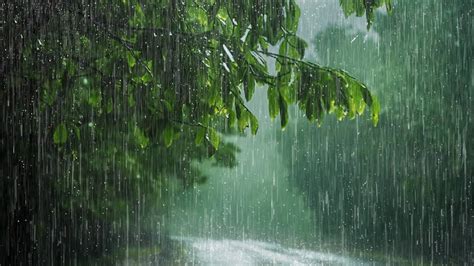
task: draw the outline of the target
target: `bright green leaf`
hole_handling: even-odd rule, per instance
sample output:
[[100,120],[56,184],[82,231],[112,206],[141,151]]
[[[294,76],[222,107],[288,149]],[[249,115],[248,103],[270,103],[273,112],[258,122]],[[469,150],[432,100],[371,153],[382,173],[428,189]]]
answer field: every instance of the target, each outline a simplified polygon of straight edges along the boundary
[[126,52],[127,62],[129,67],[132,68],[134,67],[136,63],[136,59],[132,52],[128,51]]
[[215,149],[217,150],[219,146],[220,141],[220,137],[216,130],[212,128],[209,128],[207,138],[208,140]]
[[205,136],[206,132],[206,128],[202,127],[200,127],[197,132],[196,135],[195,140],[195,144],[199,146],[200,145],[201,145]]
[[153,77],[147,72],[141,77],[141,82],[142,80],[143,84],[147,84],[153,80]]
[[375,96],[372,96],[372,104],[371,108],[372,116],[372,120],[375,127],[378,124],[380,111],[380,104],[378,100]]

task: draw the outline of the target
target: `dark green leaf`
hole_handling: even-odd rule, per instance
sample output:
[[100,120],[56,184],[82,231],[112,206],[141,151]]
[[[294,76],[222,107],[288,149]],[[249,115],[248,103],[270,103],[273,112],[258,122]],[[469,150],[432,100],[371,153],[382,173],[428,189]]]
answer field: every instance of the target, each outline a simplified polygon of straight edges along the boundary
[[245,99],[249,102],[253,95],[255,90],[255,80],[251,74],[249,73],[250,71],[247,72],[247,77],[244,81],[244,87]]
[[279,109],[279,94],[276,88],[272,87],[269,87],[267,92],[267,96],[269,104],[269,113],[271,118],[274,119],[278,114],[280,110]]
[[250,118],[250,123],[251,131],[253,135],[256,135],[259,127],[258,119],[257,119],[251,112],[249,116]]
[[288,105],[285,99],[280,95],[279,100],[280,118],[281,123],[281,127],[284,129],[286,126],[288,122]]
[[64,123],[60,123],[56,128],[53,135],[53,140],[55,144],[63,144],[67,141],[68,135],[66,127]]
[[145,149],[149,144],[149,139],[140,128],[136,127],[135,126],[134,133],[134,137],[136,142],[140,148]]
[[164,130],[163,133],[163,137],[164,143],[166,147],[170,147],[172,145],[174,137],[174,130],[172,126],[171,125],[167,125]]

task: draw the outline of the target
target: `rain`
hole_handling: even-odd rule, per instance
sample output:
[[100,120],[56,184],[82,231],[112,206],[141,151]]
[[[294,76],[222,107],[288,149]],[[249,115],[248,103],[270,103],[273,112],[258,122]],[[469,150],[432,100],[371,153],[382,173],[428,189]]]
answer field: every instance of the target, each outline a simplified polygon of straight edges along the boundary
[[206,0],[38,1],[8,0],[0,5],[0,231],[0,265],[474,265],[474,1],[333,0]]

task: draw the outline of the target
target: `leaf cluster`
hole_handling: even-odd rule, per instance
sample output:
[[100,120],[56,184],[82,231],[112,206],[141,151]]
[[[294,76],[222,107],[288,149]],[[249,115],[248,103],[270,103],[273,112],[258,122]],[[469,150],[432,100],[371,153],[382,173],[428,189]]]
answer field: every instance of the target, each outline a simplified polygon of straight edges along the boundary
[[[297,103],[311,121],[321,122],[324,114],[334,112],[341,119],[347,116],[351,118],[362,113],[366,105],[372,107],[373,121],[377,124],[379,104],[364,85],[343,71],[323,67],[303,61],[306,42],[296,35],[300,11],[294,0],[244,1],[197,0],[177,1],[147,1],[125,0],[119,3],[108,1],[99,1],[93,14],[87,12],[86,5],[76,2],[60,14],[59,21],[66,17],[83,26],[72,26],[68,24],[38,40],[40,50],[54,58],[49,77],[45,79],[41,94],[43,106],[72,106],[71,111],[64,113],[56,126],[54,143],[64,144],[70,132],[79,132],[91,123],[100,128],[115,124],[130,124],[126,128],[133,127],[135,139],[141,148],[146,148],[151,143],[160,143],[168,148],[178,138],[183,127],[195,127],[194,136],[196,145],[206,144],[217,150],[222,139],[220,134],[235,129],[244,132],[248,127],[253,135],[257,133],[259,124],[254,114],[247,108],[247,104],[252,98],[256,87],[263,87],[267,89],[270,116],[274,118],[279,115],[283,129],[288,121],[288,106]],[[386,3],[382,1],[354,1],[340,1],[346,15],[353,13],[362,14],[361,3],[370,18],[374,8]],[[71,39],[65,44],[58,45],[60,32],[71,32]],[[272,74],[268,68],[269,57],[276,61],[276,74]],[[278,53],[269,52],[270,46],[278,46]],[[94,113],[94,122],[87,113]]]

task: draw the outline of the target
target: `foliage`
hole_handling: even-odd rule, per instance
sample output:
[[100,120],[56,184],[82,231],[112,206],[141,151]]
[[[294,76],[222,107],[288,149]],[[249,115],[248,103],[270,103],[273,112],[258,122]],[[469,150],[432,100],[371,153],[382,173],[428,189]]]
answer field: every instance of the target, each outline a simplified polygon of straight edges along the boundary
[[341,6],[343,10],[346,17],[354,13],[358,16],[366,15],[367,23],[367,29],[371,29],[370,28],[375,18],[374,12],[377,7],[385,6],[388,12],[391,12],[392,8],[392,0],[360,0],[356,1],[352,0],[339,0]]
[[[8,215],[0,221],[3,228],[9,228],[8,242],[9,258],[19,252],[17,238],[25,247],[25,260],[38,251],[38,260],[46,264],[50,259],[64,264],[65,251],[76,254],[99,253],[108,248],[96,244],[103,240],[105,244],[116,245],[108,235],[129,233],[127,210],[135,209],[137,223],[148,198],[167,190],[170,177],[179,177],[185,185],[206,179],[193,167],[192,162],[203,160],[213,155],[217,165],[235,166],[235,152],[238,148],[224,141],[223,134],[249,129],[253,135],[258,131],[258,121],[246,106],[258,86],[267,89],[271,118],[280,117],[282,128],[288,123],[288,106],[295,103],[304,109],[310,120],[320,122],[324,114],[334,112],[341,118],[361,114],[366,105],[372,108],[373,122],[377,122],[378,113],[377,102],[364,85],[343,71],[324,67],[303,61],[305,42],[296,35],[300,11],[294,0],[242,1],[204,0],[117,1],[103,0],[93,2],[91,1],[15,1],[2,4],[0,11],[5,20],[0,29],[0,36],[8,36],[9,41],[0,43],[2,61],[0,65],[1,104],[4,108],[2,135],[17,136],[10,147],[2,145],[2,161],[7,179],[1,181]],[[365,1],[369,13],[382,3]],[[277,73],[269,72],[268,59],[275,60]],[[39,239],[39,250],[31,248],[30,239]],[[361,13],[344,3],[346,14]],[[38,235],[32,236],[32,220],[38,224]],[[76,235],[70,227],[75,225],[84,230]],[[82,243],[82,234],[88,234],[88,244]],[[29,182],[15,182],[20,175]],[[20,191],[20,200],[11,191]],[[135,223],[136,232],[139,236],[140,225]],[[49,257],[53,249],[57,256]],[[14,237],[17,231],[23,238]]]
[[[288,120],[288,105],[297,102],[311,120],[320,120],[324,113],[335,112],[339,118],[360,114],[366,104],[372,106],[374,99],[365,86],[343,71],[322,67],[302,61],[306,44],[296,34],[300,10],[294,1],[270,1],[250,5],[243,2],[205,1],[194,1],[146,3],[132,0],[115,3],[101,1],[95,7],[95,12],[90,14],[80,2],[63,9],[59,21],[67,17],[78,24],[73,27],[66,26],[40,37],[29,49],[38,49],[41,53],[54,62],[48,71],[49,76],[43,78],[41,92],[43,106],[53,108],[61,104],[72,107],[58,121],[56,132],[63,132],[64,127],[81,131],[91,123],[100,128],[108,124],[103,122],[112,116],[117,124],[131,121],[136,140],[146,148],[150,142],[159,142],[170,147],[184,127],[202,127],[206,129],[206,137],[202,138],[203,129],[194,132],[197,144],[205,142],[217,149],[220,138],[215,129],[222,129],[223,122],[227,123],[227,130],[236,127],[240,132],[250,127],[254,135],[258,129],[258,121],[245,105],[245,101],[250,101],[256,85],[267,85],[271,118],[280,115],[283,128]],[[355,13],[361,15],[361,10],[351,8],[360,5],[359,1],[340,2],[347,14]],[[267,57],[276,60],[276,73],[272,76],[267,67]],[[71,40],[66,44],[55,41],[64,36],[64,31],[71,35]],[[269,52],[269,46],[279,46],[278,53]],[[377,109],[373,108],[373,120],[377,122]],[[135,110],[134,114],[127,117],[125,110]],[[92,113],[95,118],[87,117],[84,113]],[[54,25],[58,21],[52,20],[47,24]],[[372,6],[367,6],[367,11],[372,12]],[[58,143],[66,142],[63,137]],[[383,3],[375,2],[374,7]]]

